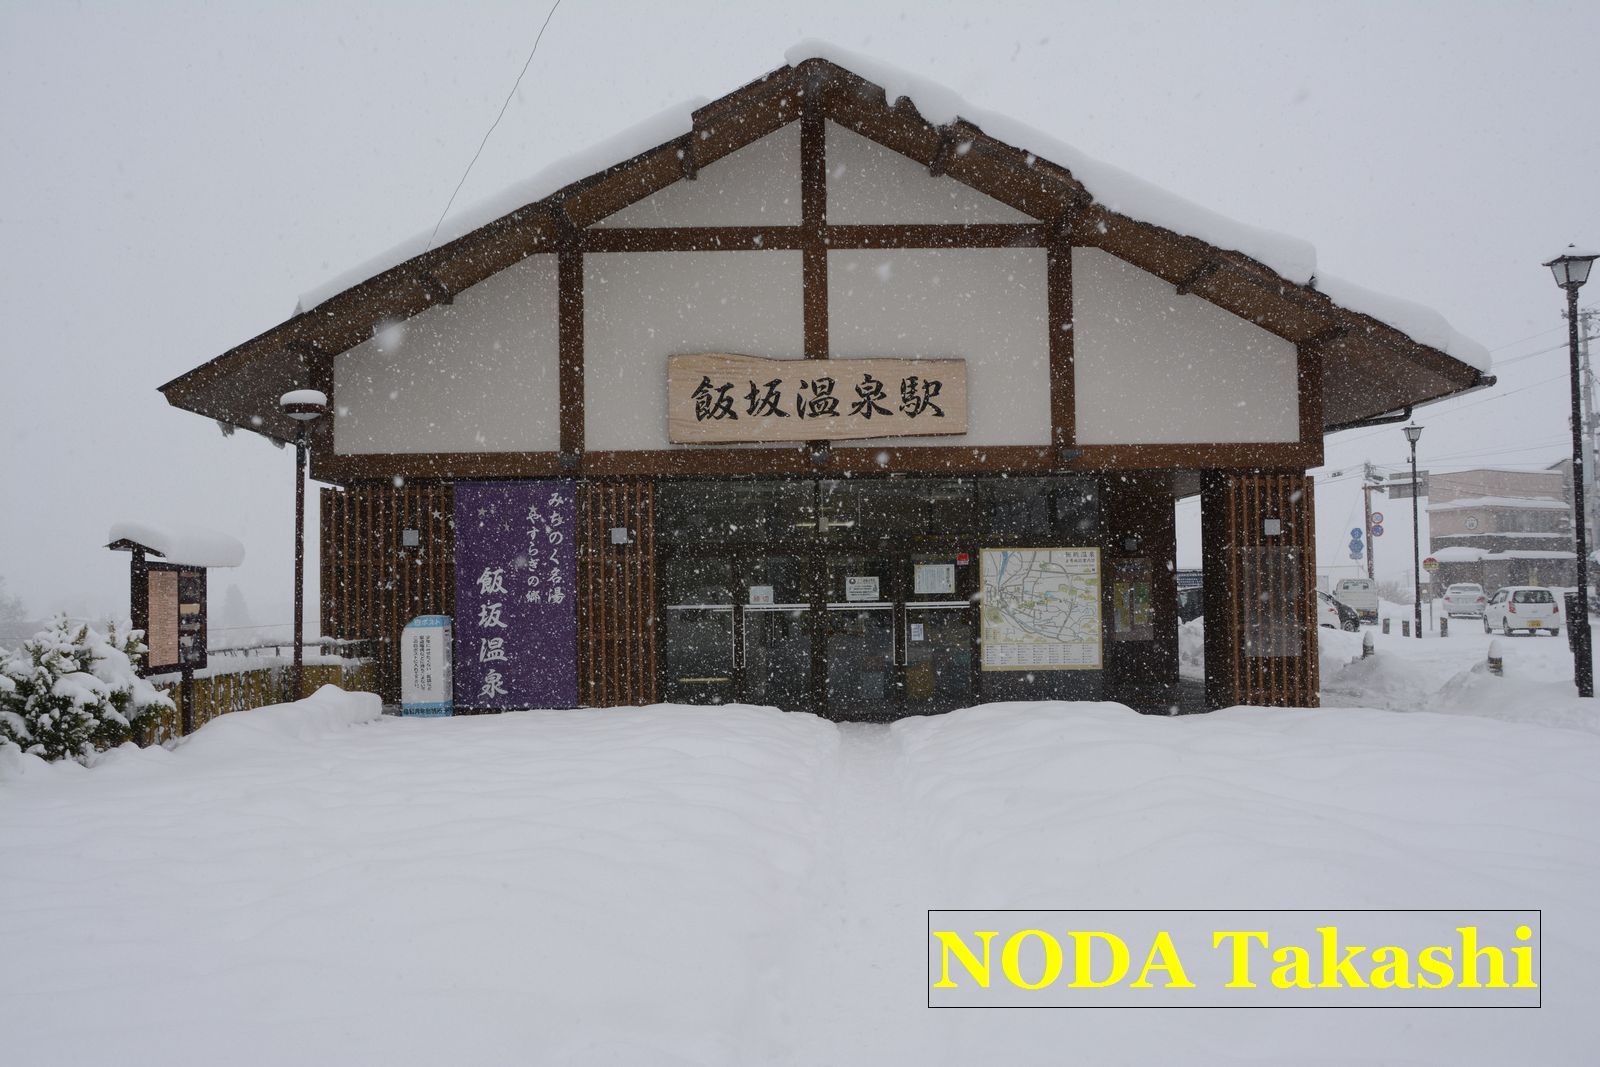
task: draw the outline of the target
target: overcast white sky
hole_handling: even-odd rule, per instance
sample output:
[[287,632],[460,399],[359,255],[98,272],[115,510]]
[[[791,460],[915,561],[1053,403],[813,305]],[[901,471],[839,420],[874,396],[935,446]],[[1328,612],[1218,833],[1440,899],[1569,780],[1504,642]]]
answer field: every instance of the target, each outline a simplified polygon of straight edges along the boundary
[[[34,611],[126,612],[126,559],[100,547],[113,520],[173,516],[235,532],[249,550],[242,570],[214,577],[214,598],[236,580],[259,622],[288,621],[293,457],[244,432],[224,441],[211,422],[167,406],[155,387],[290,315],[298,294],[432,225],[510,87],[547,9],[545,3],[71,3],[0,0],[0,449],[0,571]],[[466,204],[688,96],[716,97],[783,63],[783,49],[802,37],[822,37],[944,82],[984,109],[1006,113],[1226,215],[1313,241],[1323,271],[1434,307],[1504,360],[1496,393],[1422,409],[1424,467],[1551,463],[1566,451],[1564,354],[1561,294],[1540,262],[1570,241],[1600,245],[1600,142],[1593,125],[1600,6],[1589,3],[873,3],[562,2],[522,87],[461,195]],[[1322,561],[1338,561],[1361,504],[1356,480],[1325,478],[1317,500]],[[1328,471],[1405,459],[1399,428],[1331,441]],[[1410,526],[1396,506],[1379,553],[1380,571],[1401,575]]]

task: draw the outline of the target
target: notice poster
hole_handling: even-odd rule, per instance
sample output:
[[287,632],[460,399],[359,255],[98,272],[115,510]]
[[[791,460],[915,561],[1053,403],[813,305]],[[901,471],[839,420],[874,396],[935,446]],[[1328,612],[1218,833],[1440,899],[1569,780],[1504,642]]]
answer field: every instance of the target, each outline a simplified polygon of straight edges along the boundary
[[1153,617],[1151,605],[1151,561],[1147,558],[1117,559],[1112,565],[1113,638],[1118,641],[1148,641],[1154,638]]
[[170,570],[152,570],[147,574],[148,602],[148,627],[146,637],[148,667],[151,671],[178,666],[180,661],[179,628],[179,597],[178,572]]
[[456,543],[455,548],[456,602],[454,673],[454,702],[463,707],[492,709],[567,708],[577,706],[575,484],[571,480],[460,483],[455,488]]
[[1100,552],[1098,548],[1015,548],[981,550],[982,607],[981,666],[984,671],[1100,669],[1102,662]]

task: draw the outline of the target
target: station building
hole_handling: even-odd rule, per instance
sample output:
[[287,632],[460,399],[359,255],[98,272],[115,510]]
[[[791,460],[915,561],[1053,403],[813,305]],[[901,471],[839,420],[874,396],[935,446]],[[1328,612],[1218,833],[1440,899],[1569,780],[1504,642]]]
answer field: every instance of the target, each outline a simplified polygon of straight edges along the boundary
[[417,615],[453,616],[457,709],[744,702],[874,721],[1011,699],[1107,699],[1158,712],[1179,706],[1174,500],[1202,497],[1207,706],[1317,704],[1313,482],[1326,432],[1405,416],[1413,405],[1490,384],[1484,353],[1423,312],[1317,276],[1307,246],[1225,220],[862,58],[802,48],[781,68],[707,105],[633,131],[611,158],[567,163],[479,212],[433,248],[417,243],[304,300],[297,315],[161,387],[172,405],[286,442],[298,429],[277,407],[282,393],[314,387],[331,397],[331,415],[310,425],[311,472],[321,489],[321,627],[326,636],[373,641],[387,699],[399,692],[399,630]]

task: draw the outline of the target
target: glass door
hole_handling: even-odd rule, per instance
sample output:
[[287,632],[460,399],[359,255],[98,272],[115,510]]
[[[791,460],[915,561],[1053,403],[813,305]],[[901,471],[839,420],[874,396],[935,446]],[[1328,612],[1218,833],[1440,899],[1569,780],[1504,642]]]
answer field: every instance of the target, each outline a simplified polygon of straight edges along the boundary
[[904,714],[928,714],[969,706],[977,701],[976,566],[971,563],[973,554],[949,551],[910,552],[898,561],[905,584],[903,653],[904,675]]
[[902,686],[898,665],[897,610],[893,588],[894,570],[892,556],[829,551],[825,560],[825,708],[830,718],[849,720],[886,721],[897,716]]
[[733,597],[733,564],[731,560],[689,556],[669,559],[665,568],[663,652],[666,670],[664,698],[669,702],[697,704],[718,704],[738,700],[735,676],[735,605]]
[[739,658],[740,698],[743,702],[792,710],[808,710],[812,705],[812,610],[808,558],[800,554],[765,554],[744,558],[736,563],[741,589]]

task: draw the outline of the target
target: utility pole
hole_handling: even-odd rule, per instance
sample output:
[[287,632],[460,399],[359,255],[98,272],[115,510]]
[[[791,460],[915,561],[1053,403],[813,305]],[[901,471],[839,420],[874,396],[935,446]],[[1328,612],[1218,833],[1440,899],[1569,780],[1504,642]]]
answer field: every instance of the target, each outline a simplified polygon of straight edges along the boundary
[[1369,580],[1374,580],[1374,558],[1373,515],[1371,497],[1373,490],[1381,487],[1374,484],[1377,474],[1371,462],[1364,462],[1363,488],[1366,542],[1366,575]]

